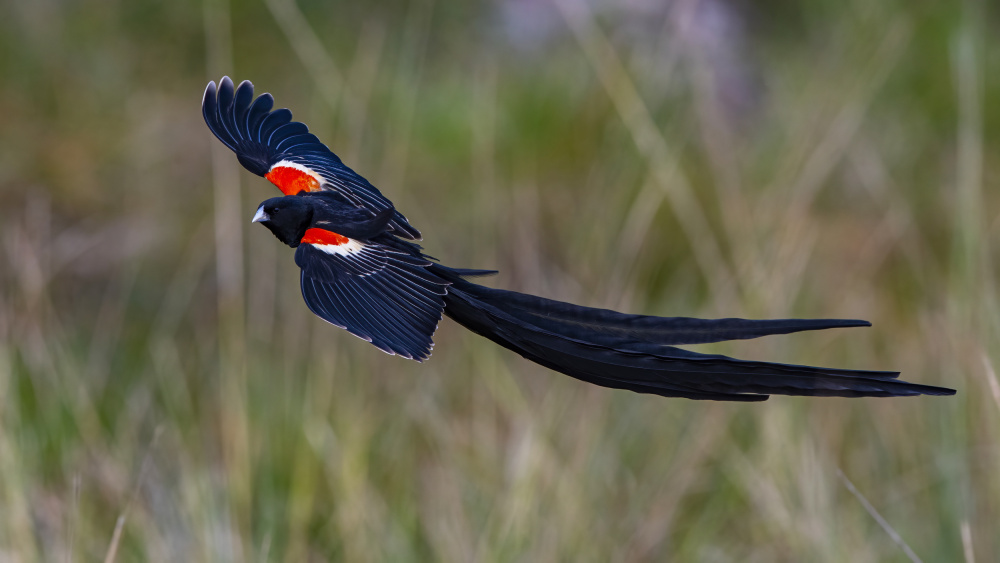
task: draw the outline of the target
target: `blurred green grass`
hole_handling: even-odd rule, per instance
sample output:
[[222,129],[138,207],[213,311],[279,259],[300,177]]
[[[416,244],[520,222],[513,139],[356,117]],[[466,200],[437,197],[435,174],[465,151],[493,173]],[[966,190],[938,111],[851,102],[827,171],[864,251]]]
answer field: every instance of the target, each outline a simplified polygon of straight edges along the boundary
[[[927,561],[994,560],[1000,555],[1000,413],[997,278],[999,83],[997,14],[978,2],[733,3],[679,0],[662,10],[637,1],[628,9],[574,2],[315,2],[224,0],[166,2],[9,2],[0,7],[0,101],[6,112],[0,132],[0,281],[0,560],[281,560],[864,561],[907,560],[907,555],[837,474],[842,472],[917,556]],[[661,315],[866,317],[876,327],[702,347],[748,358],[902,371],[910,381],[956,387],[957,397],[877,400],[775,398],[761,405],[693,403],[594,388],[532,365],[444,321],[433,358],[423,365],[392,358],[312,317],[301,302],[291,253],[247,221],[259,201],[276,194],[269,184],[240,170],[202,124],[198,105],[204,84],[225,74],[255,81],[386,194],[424,232],[427,251],[449,265],[501,269],[496,285],[582,303]]]

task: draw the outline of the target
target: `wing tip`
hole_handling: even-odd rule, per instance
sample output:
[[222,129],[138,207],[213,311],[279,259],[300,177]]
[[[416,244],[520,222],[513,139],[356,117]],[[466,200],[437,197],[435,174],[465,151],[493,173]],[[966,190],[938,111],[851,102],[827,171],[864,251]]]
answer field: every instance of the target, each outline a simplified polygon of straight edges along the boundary
[[422,363],[429,359],[432,355],[433,343],[426,349],[415,351],[406,350],[400,346],[387,345],[376,343],[353,332],[348,329],[350,333],[372,344],[376,348],[386,354],[392,356],[397,356],[404,359],[411,360]]
[[203,94],[202,104],[204,107],[209,100],[215,98],[217,90],[216,82],[214,80],[210,80],[207,85]]
[[[203,102],[211,98],[216,98],[218,91],[225,89],[234,89],[232,80],[228,75],[224,75],[217,84],[214,80],[209,80],[203,95]],[[239,85],[242,87],[246,84],[248,84],[252,91],[253,85],[249,80],[245,80]]]

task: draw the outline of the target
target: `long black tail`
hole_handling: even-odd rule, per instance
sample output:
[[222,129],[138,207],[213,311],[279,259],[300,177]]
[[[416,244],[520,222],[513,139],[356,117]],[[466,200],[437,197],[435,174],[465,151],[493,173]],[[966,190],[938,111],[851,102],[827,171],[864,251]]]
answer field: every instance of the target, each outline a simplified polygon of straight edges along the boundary
[[455,276],[456,270],[449,270],[452,283],[445,298],[445,314],[465,327],[541,365],[589,383],[636,392],[693,399],[754,402],[766,400],[769,394],[856,397],[881,397],[955,394],[953,389],[915,384],[897,380],[898,372],[835,369],[740,360],[720,355],[707,355],[676,348],[671,345],[704,343],[840,327],[871,326],[869,322],[857,320],[770,320],[670,318],[624,314],[608,310],[584,307],[516,292],[486,288]]

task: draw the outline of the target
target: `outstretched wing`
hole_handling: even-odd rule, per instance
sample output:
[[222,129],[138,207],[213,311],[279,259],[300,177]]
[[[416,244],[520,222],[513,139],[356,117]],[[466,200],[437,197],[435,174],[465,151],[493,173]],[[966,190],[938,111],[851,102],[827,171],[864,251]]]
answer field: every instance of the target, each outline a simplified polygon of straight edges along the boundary
[[[274,101],[272,95],[265,93],[254,99],[253,85],[246,80],[235,89],[230,77],[222,77],[217,88],[214,81],[209,83],[203,97],[203,116],[212,133],[236,154],[240,163],[248,170],[271,181],[287,195],[320,190],[334,190],[355,206],[377,213],[394,206],[371,183],[348,167],[314,135],[310,133],[306,125],[292,120],[292,113],[287,109],[273,110]],[[397,211],[388,225],[394,235],[416,241],[421,238],[419,231],[410,225],[405,217]]]
[[433,346],[432,337],[442,316],[445,295],[450,284],[426,270],[432,263],[424,258],[383,244],[352,239],[324,229],[308,229],[294,257],[301,270],[301,287],[304,299],[313,313],[371,343],[385,352],[420,361],[429,357]]

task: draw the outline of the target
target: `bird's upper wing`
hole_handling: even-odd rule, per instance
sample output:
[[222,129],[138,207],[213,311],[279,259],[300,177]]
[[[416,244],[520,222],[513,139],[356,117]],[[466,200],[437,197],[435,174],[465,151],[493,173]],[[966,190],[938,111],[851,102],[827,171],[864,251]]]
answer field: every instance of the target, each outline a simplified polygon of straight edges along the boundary
[[421,361],[429,357],[433,346],[432,337],[442,316],[448,283],[426,270],[432,263],[419,256],[380,243],[352,239],[324,229],[313,228],[307,231],[294,257],[301,270],[301,287],[304,299],[312,312],[329,322],[345,329],[386,352]]
[[[272,96],[266,93],[254,98],[253,84],[245,80],[236,89],[229,77],[224,77],[216,88],[214,81],[209,83],[204,94],[202,106],[204,119],[213,134],[236,154],[240,163],[250,171],[271,181],[287,195],[294,195],[303,191],[330,190],[336,191],[355,206],[377,213],[394,206],[371,183],[348,167],[314,135],[310,133],[306,125],[292,120],[292,113],[287,109],[273,110],[274,101]],[[412,240],[420,240],[420,232],[410,225],[405,217],[396,210],[388,226],[395,236]]]

